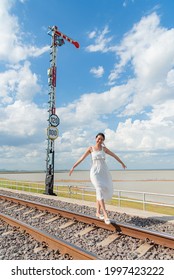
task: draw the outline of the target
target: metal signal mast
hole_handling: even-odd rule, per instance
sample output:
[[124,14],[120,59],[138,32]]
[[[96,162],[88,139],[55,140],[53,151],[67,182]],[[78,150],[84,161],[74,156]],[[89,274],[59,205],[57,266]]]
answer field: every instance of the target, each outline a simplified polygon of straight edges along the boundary
[[54,195],[53,191],[54,183],[54,157],[55,159],[54,142],[55,140],[58,136],[58,131],[57,127],[60,123],[60,119],[59,118],[56,114],[56,51],[58,46],[61,46],[66,43],[63,41],[66,40],[71,43],[77,48],[79,48],[79,43],[73,40],[58,30],[57,26],[52,26],[54,27],[49,27],[48,35],[52,36],[51,37],[50,64],[50,69],[49,67],[48,72],[49,98],[49,102],[48,100],[49,107],[48,111],[49,115],[48,117],[47,140],[47,144],[46,167],[45,189],[45,193],[50,195]]

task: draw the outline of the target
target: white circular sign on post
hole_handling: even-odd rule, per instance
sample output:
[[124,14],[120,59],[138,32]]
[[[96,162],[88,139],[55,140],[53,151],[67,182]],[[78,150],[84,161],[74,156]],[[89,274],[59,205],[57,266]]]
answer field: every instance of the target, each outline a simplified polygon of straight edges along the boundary
[[49,119],[49,121],[51,125],[52,126],[56,127],[57,126],[60,124],[60,120],[58,116],[54,114],[52,114]]
[[54,140],[58,137],[58,129],[57,128],[53,126],[49,126],[47,129],[47,134],[49,139]]

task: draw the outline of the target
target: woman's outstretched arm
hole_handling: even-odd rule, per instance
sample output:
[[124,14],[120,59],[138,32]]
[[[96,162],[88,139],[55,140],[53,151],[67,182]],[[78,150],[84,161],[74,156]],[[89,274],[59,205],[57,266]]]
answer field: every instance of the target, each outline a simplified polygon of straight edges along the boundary
[[69,174],[70,177],[76,166],[78,166],[91,152],[91,147],[89,147],[86,151],[77,161],[73,166],[70,171]]
[[122,166],[124,169],[127,168],[126,166],[120,158],[114,153],[108,149],[109,148],[104,147],[105,153],[109,154],[111,156],[117,160]]

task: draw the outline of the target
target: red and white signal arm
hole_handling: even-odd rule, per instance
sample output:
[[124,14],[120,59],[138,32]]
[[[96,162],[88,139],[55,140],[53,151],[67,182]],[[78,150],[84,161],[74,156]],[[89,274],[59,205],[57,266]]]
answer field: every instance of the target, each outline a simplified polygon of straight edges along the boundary
[[51,126],[50,125],[47,129],[47,135],[49,139],[54,140],[58,137],[58,131],[57,127]]

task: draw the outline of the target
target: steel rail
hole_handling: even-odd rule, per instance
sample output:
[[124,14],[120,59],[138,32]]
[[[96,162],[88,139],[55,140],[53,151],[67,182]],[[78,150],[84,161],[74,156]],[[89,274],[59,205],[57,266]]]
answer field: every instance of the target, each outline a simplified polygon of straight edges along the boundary
[[174,236],[173,236],[169,234],[153,231],[154,230],[144,229],[139,227],[126,224],[118,223],[115,224],[113,220],[112,226],[114,227],[123,234],[136,238],[141,239],[148,239],[154,243],[155,244],[161,245],[169,248],[174,249]]
[[92,224],[98,227],[106,229],[112,231],[116,231],[128,236],[140,239],[148,239],[154,243],[160,245],[170,248],[174,249],[174,236],[164,233],[162,233],[150,230],[127,224],[119,223],[118,224],[115,220],[111,220],[111,224],[107,225],[103,221],[93,217],[87,215],[71,212],[73,211],[66,211],[66,210],[54,207],[39,203],[32,202],[28,200],[24,200],[12,197],[9,197],[4,195],[0,195],[0,198],[7,200],[9,200],[19,204],[19,203],[26,206],[33,207],[40,210],[50,212],[67,218],[76,220],[84,223],[91,224]]
[[34,238],[40,242],[45,242],[48,246],[49,248],[54,250],[58,250],[63,254],[68,254],[74,260],[95,260],[99,259],[96,255],[92,253],[82,249],[77,246],[58,238],[38,229],[31,226],[23,222],[17,220],[13,218],[8,215],[5,215],[0,213],[0,218],[8,224],[15,227],[20,228],[20,230],[24,230]]

